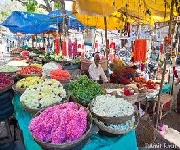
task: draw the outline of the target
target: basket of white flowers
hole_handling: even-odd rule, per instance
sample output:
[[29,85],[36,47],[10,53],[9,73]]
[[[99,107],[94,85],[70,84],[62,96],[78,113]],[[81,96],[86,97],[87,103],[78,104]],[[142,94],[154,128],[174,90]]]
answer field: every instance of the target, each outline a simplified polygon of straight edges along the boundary
[[101,121],[96,118],[93,119],[94,122],[101,131],[104,131],[102,132],[109,135],[114,135],[125,134],[133,130],[137,127],[139,120],[138,115],[134,115],[130,120],[128,120],[125,122],[118,124],[108,124]]
[[105,123],[110,124],[119,124],[127,121],[131,119],[133,119],[132,118],[134,114],[134,108],[132,104],[123,98],[118,98],[112,95],[102,95],[98,96],[90,103],[89,108],[92,113],[93,116],[99,120]]
[[36,112],[44,108],[45,108],[54,104],[58,104],[64,102],[66,99],[66,92],[61,83],[60,82],[53,79],[45,79],[43,83],[38,83],[40,84],[33,85],[27,88],[23,94],[22,95],[21,94],[20,101],[25,109],[26,110],[31,113],[33,114],[38,113]]

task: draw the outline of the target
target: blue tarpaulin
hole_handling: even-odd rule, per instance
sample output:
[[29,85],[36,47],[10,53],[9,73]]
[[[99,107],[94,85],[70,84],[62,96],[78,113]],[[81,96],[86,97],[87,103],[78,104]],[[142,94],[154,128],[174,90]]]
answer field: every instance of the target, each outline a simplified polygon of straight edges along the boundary
[[[67,24],[70,29],[77,29],[77,30],[79,29],[84,30],[85,28],[85,26],[79,21],[77,19],[72,13],[71,11],[67,11],[66,9],[67,21],[68,21]],[[48,15],[52,18],[58,20],[56,21],[60,21],[61,18],[62,20],[62,15],[63,15],[61,10],[57,10],[50,12]]]
[[57,29],[50,27],[50,25],[60,23],[58,22],[62,22],[62,18],[57,19],[59,20],[50,17],[49,15],[34,13],[25,12],[17,11],[13,11],[9,17],[0,25],[2,25],[9,28],[11,32],[15,33],[18,32],[24,33],[27,34],[35,34],[42,33],[46,31],[53,31]]
[[49,26],[51,25],[44,25],[46,24],[38,25],[34,24],[34,25],[25,26],[21,27],[9,27],[9,30],[13,33],[17,33],[19,32],[25,34],[38,34],[43,33],[47,31],[55,31],[58,29],[51,27]]

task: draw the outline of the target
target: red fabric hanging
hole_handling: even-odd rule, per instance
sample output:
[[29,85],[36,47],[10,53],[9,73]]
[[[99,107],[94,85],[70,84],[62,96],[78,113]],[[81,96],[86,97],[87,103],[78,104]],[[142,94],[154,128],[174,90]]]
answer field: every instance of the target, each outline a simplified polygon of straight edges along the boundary
[[60,52],[60,39],[59,38],[55,40],[55,53],[58,55]]
[[147,48],[147,44],[145,39],[138,39],[136,40],[135,41],[133,46],[134,60],[136,62],[141,62],[146,60],[146,54]]
[[68,54],[71,59],[72,56],[72,49],[73,45],[70,39],[69,38],[68,45]]
[[77,55],[77,40],[76,38],[73,44],[73,57],[76,57]]
[[63,41],[62,44],[62,56],[67,56],[67,50],[66,45],[66,41]]
[[114,54],[109,54],[109,58],[112,63],[114,58],[115,58]]
[[179,78],[177,71],[175,66],[173,66],[173,73],[176,78]]
[[94,44],[94,48],[98,48],[98,42],[95,42]]
[[81,44],[78,44],[78,48],[81,48]]
[[85,57],[84,46],[85,45],[82,45],[82,49],[81,56],[84,57]]
[[160,52],[163,53],[163,44],[160,44]]
[[110,48],[115,49],[115,44],[116,43],[112,42],[111,41]]
[[141,65],[141,71],[145,71],[145,64],[143,62]]

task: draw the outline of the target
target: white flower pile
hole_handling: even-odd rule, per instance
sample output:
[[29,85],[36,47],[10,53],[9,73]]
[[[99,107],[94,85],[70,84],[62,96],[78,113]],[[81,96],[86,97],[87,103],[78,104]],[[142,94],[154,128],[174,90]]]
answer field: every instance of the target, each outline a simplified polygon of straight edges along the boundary
[[43,64],[42,71],[43,76],[45,76],[49,77],[50,76],[50,72],[51,70],[55,70],[59,68],[59,67],[56,63],[50,62],[51,63],[46,63],[44,66]]
[[0,65],[0,72],[15,72],[20,69],[19,67],[6,65],[2,65],[1,67]]
[[61,83],[53,79],[44,79],[46,80],[42,83],[35,85],[29,86],[21,96],[20,99],[21,103],[29,108],[34,109],[38,109],[43,108],[48,106],[62,101],[63,100],[61,99],[66,97],[66,92]]
[[126,100],[122,98],[116,98],[115,96],[109,95],[100,95],[95,98],[92,105],[92,111],[96,114],[100,116],[113,117],[129,116],[133,114],[134,112],[134,108],[132,104]]
[[9,66],[14,66],[21,67],[22,65],[22,67],[30,65],[23,61],[10,61],[6,64]]
[[115,125],[116,124],[112,124],[106,125],[108,124],[105,125],[102,121],[98,120],[99,123],[111,129],[116,130],[130,130],[134,128],[135,122],[135,118],[133,115],[132,119],[125,122],[124,123]]

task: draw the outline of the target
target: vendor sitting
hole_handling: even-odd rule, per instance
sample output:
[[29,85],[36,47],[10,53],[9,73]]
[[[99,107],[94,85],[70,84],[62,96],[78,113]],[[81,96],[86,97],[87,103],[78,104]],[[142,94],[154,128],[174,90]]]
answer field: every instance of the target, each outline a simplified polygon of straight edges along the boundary
[[138,76],[137,71],[136,73],[137,67],[138,66],[132,66],[130,67],[126,67],[122,69],[117,73],[116,78],[116,82],[119,84],[125,84],[123,85],[130,84],[131,83],[134,77]]
[[106,76],[100,63],[100,56],[97,54],[95,54],[94,58],[94,62],[90,65],[88,70],[90,78],[95,81],[99,82],[100,83],[104,83],[108,82],[108,80]]

